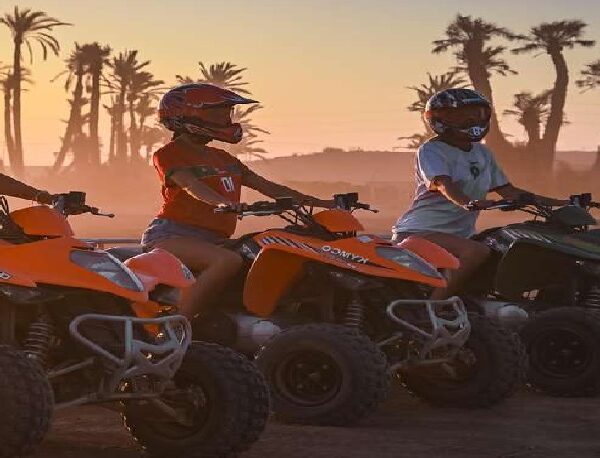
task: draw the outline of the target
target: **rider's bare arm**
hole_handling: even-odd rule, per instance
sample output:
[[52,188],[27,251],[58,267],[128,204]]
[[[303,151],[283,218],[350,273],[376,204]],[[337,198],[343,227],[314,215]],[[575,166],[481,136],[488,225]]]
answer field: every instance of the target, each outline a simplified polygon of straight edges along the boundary
[[458,184],[452,181],[452,179],[448,176],[437,176],[431,182],[430,189],[440,192],[445,197],[458,206],[463,207],[470,203],[471,199],[463,193]]
[[511,184],[506,185],[501,187],[494,190],[498,195],[505,199],[517,199],[523,194],[528,194],[533,196],[539,204],[543,205],[554,206],[558,206],[567,205],[569,202],[569,200],[556,199],[544,196],[538,195],[517,187]]
[[0,174],[0,194],[39,202],[40,203],[51,204],[54,196],[46,191],[43,191],[3,174]]
[[304,194],[285,186],[273,182],[257,174],[245,166],[243,177],[243,184],[271,198],[288,197],[292,198],[298,203],[307,203],[318,207],[331,208],[335,205],[333,201],[320,199],[309,195]]
[[169,179],[196,199],[211,205],[215,206],[231,204],[232,202],[226,199],[221,195],[199,180],[193,173],[188,170],[179,170],[170,175]]

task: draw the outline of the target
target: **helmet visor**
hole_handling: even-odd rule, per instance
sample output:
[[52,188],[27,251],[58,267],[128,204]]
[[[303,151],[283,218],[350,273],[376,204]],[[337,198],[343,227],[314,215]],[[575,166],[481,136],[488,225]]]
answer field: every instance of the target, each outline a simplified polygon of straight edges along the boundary
[[491,116],[491,111],[490,107],[482,105],[466,105],[454,108],[440,108],[433,111],[432,115],[441,119],[446,124],[456,128],[461,129],[477,126],[483,126],[488,124]]

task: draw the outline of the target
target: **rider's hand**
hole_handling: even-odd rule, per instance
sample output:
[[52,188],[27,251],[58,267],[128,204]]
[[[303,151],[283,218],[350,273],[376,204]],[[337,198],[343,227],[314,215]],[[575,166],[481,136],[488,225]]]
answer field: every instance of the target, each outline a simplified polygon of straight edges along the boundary
[[487,200],[483,199],[481,200],[474,200],[469,202],[464,208],[471,211],[475,211],[484,210],[494,205],[496,203],[492,200]]
[[58,195],[53,195],[46,191],[39,191],[35,196],[35,200],[36,202],[41,204],[52,205],[53,203],[56,199]]
[[226,210],[227,212],[236,213],[241,213],[245,211],[247,206],[243,203],[237,202],[230,202],[228,203],[221,203],[217,205],[217,208],[222,210]]

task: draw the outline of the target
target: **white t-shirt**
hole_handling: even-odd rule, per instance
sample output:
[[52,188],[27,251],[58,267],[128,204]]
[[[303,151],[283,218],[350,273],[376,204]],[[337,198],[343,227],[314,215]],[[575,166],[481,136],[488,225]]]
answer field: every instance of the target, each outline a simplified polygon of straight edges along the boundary
[[472,212],[456,205],[437,191],[431,189],[434,178],[447,175],[454,182],[458,184],[463,193],[472,200],[484,199],[489,191],[508,184],[508,180],[489,149],[481,143],[473,143],[471,151],[467,152],[436,139],[432,139],[422,145],[418,150],[415,167],[416,187],[415,197],[409,209],[397,222],[393,229],[393,233],[440,232],[467,238],[475,233],[475,225],[479,212]]

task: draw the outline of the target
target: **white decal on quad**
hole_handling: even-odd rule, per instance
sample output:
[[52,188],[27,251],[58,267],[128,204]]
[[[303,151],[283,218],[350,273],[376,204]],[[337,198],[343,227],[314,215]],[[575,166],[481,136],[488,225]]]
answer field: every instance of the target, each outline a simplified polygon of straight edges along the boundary
[[228,177],[221,177],[221,181],[223,186],[226,191],[231,193],[235,191],[235,184],[232,177],[230,176],[226,176]]
[[6,272],[0,271],[0,280],[8,280],[13,277],[12,276],[12,275]]
[[353,253],[342,250],[339,248],[327,245],[320,248],[324,253],[328,253],[341,258],[348,261],[364,264],[368,263],[369,259]]

